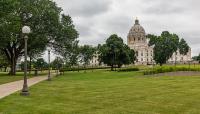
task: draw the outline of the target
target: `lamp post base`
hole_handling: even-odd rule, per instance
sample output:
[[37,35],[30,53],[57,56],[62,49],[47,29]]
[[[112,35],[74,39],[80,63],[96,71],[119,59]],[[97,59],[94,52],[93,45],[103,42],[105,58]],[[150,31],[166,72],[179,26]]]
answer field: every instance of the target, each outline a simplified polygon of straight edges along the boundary
[[31,94],[27,91],[23,91],[19,94],[22,96],[29,96]]

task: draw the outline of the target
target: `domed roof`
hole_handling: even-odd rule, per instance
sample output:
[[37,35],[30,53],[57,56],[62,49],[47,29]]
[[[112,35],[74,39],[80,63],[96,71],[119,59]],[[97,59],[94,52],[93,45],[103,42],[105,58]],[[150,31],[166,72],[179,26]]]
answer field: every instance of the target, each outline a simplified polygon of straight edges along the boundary
[[145,33],[146,35],[144,28],[139,24],[139,20],[137,19],[136,18],[134,26],[130,29],[128,36],[128,40],[129,42],[127,43],[136,42],[145,42],[146,40]]

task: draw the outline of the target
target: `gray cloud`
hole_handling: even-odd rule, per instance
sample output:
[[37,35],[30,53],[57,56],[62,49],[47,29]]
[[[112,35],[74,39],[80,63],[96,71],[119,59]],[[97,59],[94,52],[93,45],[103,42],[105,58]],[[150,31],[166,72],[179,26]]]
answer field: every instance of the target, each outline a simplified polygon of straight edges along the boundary
[[200,9],[199,5],[200,1],[196,0],[122,0],[62,0],[55,0],[58,4],[58,5],[64,9],[64,13],[69,14],[73,19],[76,27],[80,34],[80,38],[79,39],[81,44],[85,44],[96,45],[105,42],[106,38],[110,35],[116,33],[123,38],[125,43],[127,40],[127,34],[129,30],[133,25],[134,19],[137,16],[139,19],[141,24],[145,29],[147,33],[160,34],[162,31],[167,30],[173,33],[177,34],[182,38],[183,38],[189,43],[192,48],[192,54],[197,55],[200,51],[199,44],[200,46],[200,28],[199,30],[200,25],[199,21],[200,15],[199,13]]
[[[149,0],[146,6],[147,7],[142,10],[142,11],[147,14],[163,15],[182,13],[187,10],[185,9],[187,8],[185,8],[180,5],[178,4],[180,4],[179,1],[175,0],[151,0],[150,2]],[[144,1],[146,0],[142,0]]]
[[64,12],[74,16],[80,16],[89,17],[103,13],[109,10],[109,7],[111,3],[111,1],[105,0],[55,0],[57,3],[61,5],[64,10]]

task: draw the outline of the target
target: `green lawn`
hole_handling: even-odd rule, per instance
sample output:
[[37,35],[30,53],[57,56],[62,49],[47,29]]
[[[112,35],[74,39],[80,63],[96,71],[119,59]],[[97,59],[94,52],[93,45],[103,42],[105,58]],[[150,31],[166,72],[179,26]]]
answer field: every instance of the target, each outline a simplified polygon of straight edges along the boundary
[[52,82],[45,81],[34,86],[30,88],[31,95],[28,97],[20,96],[19,92],[0,100],[0,114],[136,114],[200,114],[200,77],[189,76],[180,77],[182,76],[169,77],[155,77],[141,76],[141,74],[137,72],[120,72],[98,71],[93,72],[82,73],[73,72],[65,73],[65,76],[55,77]]
[[[0,84],[4,84],[10,82],[21,80],[23,79],[24,73],[22,72],[17,72],[16,76],[14,76],[8,75],[8,72],[0,72]],[[34,73],[33,75],[33,71],[31,74],[28,74],[28,78],[29,78],[33,77]],[[45,75],[48,73],[46,72],[42,72],[41,74],[41,72],[37,75]]]

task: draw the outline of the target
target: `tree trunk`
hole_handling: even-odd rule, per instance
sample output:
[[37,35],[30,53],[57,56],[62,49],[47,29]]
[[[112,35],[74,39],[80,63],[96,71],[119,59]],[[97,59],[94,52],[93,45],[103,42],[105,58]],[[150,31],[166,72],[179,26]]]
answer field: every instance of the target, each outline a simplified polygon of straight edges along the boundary
[[111,65],[111,71],[113,71],[113,65]]
[[4,67],[4,72],[8,71],[7,70],[7,67]]
[[84,70],[85,68],[84,73],[86,73],[86,65],[84,65]]
[[5,53],[7,58],[10,63],[10,67],[11,69],[9,73],[11,75],[16,75],[16,64],[19,57],[19,54],[20,50],[19,49],[17,50],[14,46],[12,47],[8,46],[7,48],[3,49],[4,53]]
[[9,74],[12,75],[16,75],[16,65],[17,61],[15,57],[14,56],[10,57],[12,58],[11,61],[11,69]]

